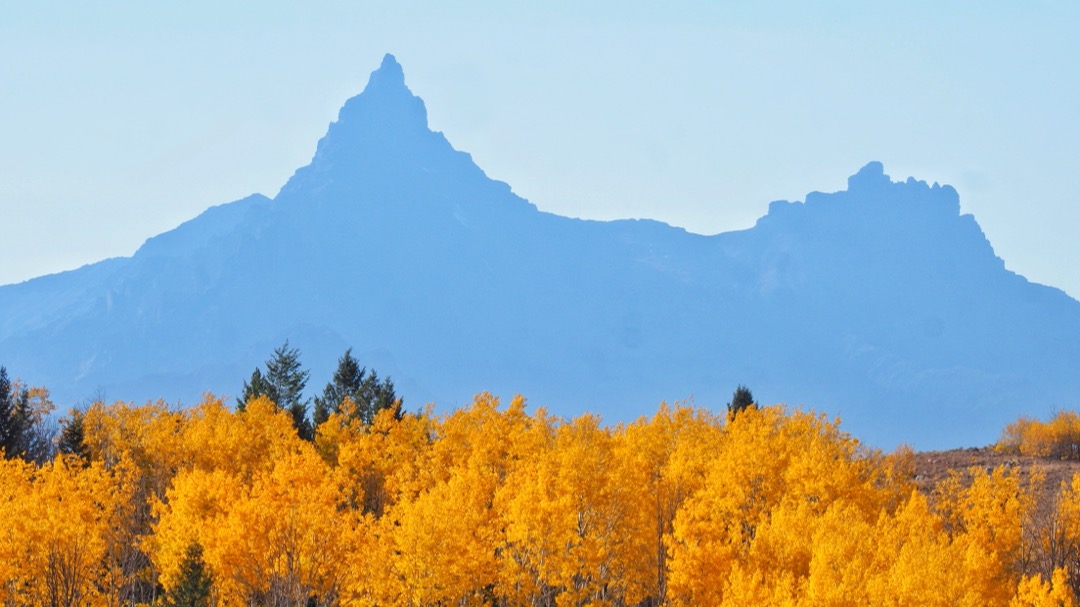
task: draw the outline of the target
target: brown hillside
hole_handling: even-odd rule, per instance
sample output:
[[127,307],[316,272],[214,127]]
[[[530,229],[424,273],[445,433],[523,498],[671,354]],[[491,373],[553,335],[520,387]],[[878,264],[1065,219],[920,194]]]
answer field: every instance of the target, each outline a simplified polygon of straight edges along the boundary
[[999,466],[1014,467],[1018,469],[1022,482],[1026,483],[1033,473],[1037,471],[1044,475],[1046,480],[1039,501],[1044,503],[1055,496],[1062,483],[1070,483],[1074,474],[1080,472],[1080,461],[1074,461],[1007,454],[998,452],[992,447],[979,447],[940,451],[916,452],[915,457],[916,483],[921,491],[929,493],[942,481],[955,471],[967,480],[971,479],[971,469],[991,470]]

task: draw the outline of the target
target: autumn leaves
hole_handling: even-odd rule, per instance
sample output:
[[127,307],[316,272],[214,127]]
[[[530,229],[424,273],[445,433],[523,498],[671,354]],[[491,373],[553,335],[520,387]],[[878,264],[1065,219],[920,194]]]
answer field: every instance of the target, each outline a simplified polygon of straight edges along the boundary
[[[182,584],[194,553],[212,580],[211,595],[216,605],[1003,605],[1072,604],[1068,561],[1035,563],[1039,539],[1025,531],[1035,505],[1016,476],[1006,471],[976,472],[972,482],[948,481],[930,496],[915,491],[909,451],[886,456],[866,450],[823,417],[779,407],[750,407],[726,420],[701,409],[662,406],[654,417],[610,428],[591,415],[568,421],[528,411],[520,398],[505,406],[483,393],[468,407],[443,416],[378,413],[370,423],[350,413],[348,403],[318,427],[314,443],[298,437],[289,414],[260,397],[238,414],[212,397],[190,410],[174,411],[164,406],[93,405],[82,416],[88,460],[64,456],[40,467],[6,460],[0,468],[0,586],[6,605],[103,605],[158,601]],[[1080,533],[1080,496],[1064,493],[1059,520],[1062,533]]]

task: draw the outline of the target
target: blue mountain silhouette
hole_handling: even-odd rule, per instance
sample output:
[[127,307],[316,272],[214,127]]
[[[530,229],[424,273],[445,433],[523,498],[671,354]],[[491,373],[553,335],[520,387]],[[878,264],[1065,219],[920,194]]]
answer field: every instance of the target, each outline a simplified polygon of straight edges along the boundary
[[92,398],[197,402],[203,391],[235,396],[243,380],[285,340],[300,348],[314,386],[321,386],[346,348],[382,376],[390,375],[411,409],[433,400],[442,409],[462,405],[478,391],[526,395],[531,403],[568,417],[591,410],[614,422],[652,413],[660,402],[692,398],[699,405],[722,409],[738,384],[747,384],[761,402],[787,402],[843,417],[845,430],[886,449],[905,441],[925,449],[987,443],[1014,417],[1080,405],[1080,304],[1054,288],[1037,285],[1007,270],[971,215],[961,215],[955,189],[910,179],[894,183],[874,161],[850,178],[845,192],[808,194],[804,202],[775,202],[753,228],[706,237],[650,220],[586,221],[544,213],[484,172],[427,124],[425,105],[406,88],[402,67],[388,54],[361,94],[347,101],[306,167],[300,168],[273,199],[258,195],[212,208],[167,233],[149,239],[132,257],[114,259],[0,288],[0,363],[32,383],[49,386],[61,407]]

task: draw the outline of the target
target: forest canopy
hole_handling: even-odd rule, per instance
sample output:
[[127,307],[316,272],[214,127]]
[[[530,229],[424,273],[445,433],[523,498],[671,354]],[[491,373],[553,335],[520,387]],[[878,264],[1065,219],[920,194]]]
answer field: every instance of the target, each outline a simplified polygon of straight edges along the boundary
[[163,404],[95,403],[78,413],[79,430],[63,453],[40,463],[13,456],[0,461],[0,593],[5,605],[433,605],[998,605],[1074,605],[1080,526],[1080,477],[1062,488],[1049,510],[1033,498],[1033,482],[1009,468],[971,470],[922,493],[916,487],[910,449],[885,454],[866,448],[822,415],[779,406],[747,406],[736,415],[719,415],[701,408],[662,405],[652,417],[609,427],[590,414],[568,421],[528,407],[521,396],[506,404],[480,393],[469,406],[444,414],[404,412],[389,406],[361,416],[349,395],[330,409],[309,441],[298,434],[292,413],[264,396],[255,396],[238,412],[210,394],[196,407],[178,411]]

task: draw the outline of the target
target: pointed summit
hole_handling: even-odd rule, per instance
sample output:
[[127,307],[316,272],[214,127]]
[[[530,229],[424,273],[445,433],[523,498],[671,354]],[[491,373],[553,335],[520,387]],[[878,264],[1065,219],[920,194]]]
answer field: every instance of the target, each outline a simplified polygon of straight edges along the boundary
[[400,130],[417,131],[427,131],[426,109],[421,99],[413,94],[406,85],[402,66],[398,63],[393,55],[388,53],[384,57],[379,68],[371,73],[367,85],[361,94],[347,100],[340,112],[338,122],[331,127],[331,135],[335,125],[351,130],[360,127],[366,130],[390,132],[400,136]]
[[[319,142],[312,162],[299,170],[281,190],[281,194],[292,195],[306,186],[322,187],[331,182],[356,181],[369,172],[401,171],[410,167],[426,155],[452,151],[444,137],[428,129],[426,108],[422,100],[411,92],[405,83],[404,71],[393,55],[388,53],[384,57],[379,68],[371,73],[363,92],[347,100],[325,135]],[[414,157],[413,162],[401,162],[403,157]]]
[[405,85],[403,68],[397,61],[393,54],[387,53],[384,57],[379,68],[371,73],[365,92],[377,89],[408,89]]

